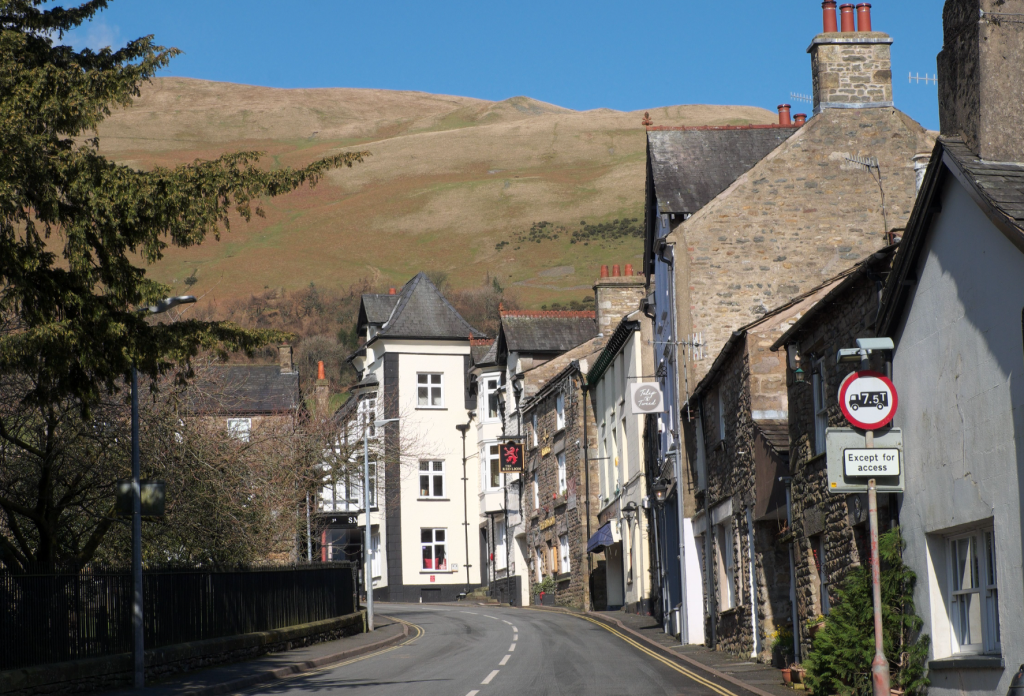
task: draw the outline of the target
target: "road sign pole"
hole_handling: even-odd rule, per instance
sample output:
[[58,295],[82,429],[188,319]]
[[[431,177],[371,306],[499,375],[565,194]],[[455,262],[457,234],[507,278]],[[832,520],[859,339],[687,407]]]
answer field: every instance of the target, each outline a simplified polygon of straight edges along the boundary
[[[874,696],[890,696],[890,672],[888,662],[884,655],[882,614],[881,605],[880,564],[878,542],[878,524],[876,480],[873,478],[868,481],[869,522],[870,532],[872,588],[873,594],[875,645],[875,655],[871,665],[873,689]],[[866,438],[866,445],[869,449],[873,444],[873,433],[869,432]]]

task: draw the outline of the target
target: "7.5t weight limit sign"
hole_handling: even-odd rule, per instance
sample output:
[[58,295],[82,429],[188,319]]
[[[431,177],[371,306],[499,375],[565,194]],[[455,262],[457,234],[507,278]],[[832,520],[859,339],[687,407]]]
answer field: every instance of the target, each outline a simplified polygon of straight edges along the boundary
[[866,430],[875,430],[883,427],[892,421],[898,405],[898,395],[892,382],[884,375],[878,372],[869,370],[861,370],[850,374],[843,381],[840,387],[838,397],[840,407],[845,417],[853,426]]

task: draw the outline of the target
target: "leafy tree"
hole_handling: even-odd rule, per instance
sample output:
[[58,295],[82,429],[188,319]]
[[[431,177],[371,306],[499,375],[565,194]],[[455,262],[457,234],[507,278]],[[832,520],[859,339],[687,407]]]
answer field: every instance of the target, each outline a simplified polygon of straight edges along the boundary
[[[837,601],[828,618],[826,627],[816,635],[804,665],[808,669],[807,682],[816,694],[855,694],[870,684],[870,672],[875,650],[872,587],[870,566],[863,565],[850,572],[836,591]],[[919,634],[924,622],[915,614],[913,595],[916,576],[902,560],[902,553],[905,543],[897,527],[879,536],[879,553],[883,567],[881,575],[884,654],[889,661],[893,689],[901,688],[909,695],[922,693],[929,683],[923,674],[930,641],[928,636]]]
[[[91,0],[71,9],[47,8],[45,0],[0,0],[0,313],[18,318],[18,326],[0,337],[0,372],[18,371],[32,376],[33,389],[25,398],[37,404],[51,403],[70,396],[80,400],[84,410],[129,371],[133,362],[151,378],[187,361],[202,349],[247,350],[279,337],[222,323],[183,321],[167,324],[150,324],[134,309],[166,295],[169,289],[151,280],[135,261],[156,262],[169,244],[187,248],[228,227],[233,216],[246,220],[263,213],[258,201],[316,183],[328,170],[362,161],[365,152],[342,153],[297,169],[265,170],[259,166],[260,152],[240,152],[176,167],[139,171],[101,157],[94,128],[116,107],[128,107],[144,83],[179,52],[155,44],[151,35],[129,42],[123,49],[76,50],[58,43],[65,33],[89,20],[108,5],[108,0]],[[0,437],[18,437],[0,424]]]
[[[128,107],[143,85],[179,51],[155,45],[152,35],[138,39],[117,50],[75,50],[59,43],[67,32],[90,20],[108,5],[108,0],[90,0],[72,8],[50,7],[46,0],[0,0],[0,376],[16,387],[17,403],[6,403],[0,418],[0,440],[9,456],[34,461],[32,475],[16,482],[18,499],[0,494],[0,550],[7,558],[17,550],[28,564],[87,563],[110,523],[94,518],[81,529],[74,527],[73,502],[101,490],[82,481],[110,480],[111,471],[95,477],[65,444],[94,432],[86,417],[120,388],[133,365],[153,380],[177,368],[179,379],[191,375],[191,361],[202,351],[247,351],[286,336],[278,330],[245,330],[231,323],[189,320],[156,323],[136,311],[170,292],[146,276],[144,264],[159,260],[167,246],[190,247],[228,228],[232,219],[250,221],[252,214],[263,216],[259,201],[316,183],[329,170],[362,161],[368,152],[341,153],[298,169],[265,170],[259,166],[260,152],[239,152],[175,167],[138,171],[100,156],[95,128],[116,107]],[[81,423],[71,425],[71,413],[77,413]],[[60,466],[63,485],[55,484]]]

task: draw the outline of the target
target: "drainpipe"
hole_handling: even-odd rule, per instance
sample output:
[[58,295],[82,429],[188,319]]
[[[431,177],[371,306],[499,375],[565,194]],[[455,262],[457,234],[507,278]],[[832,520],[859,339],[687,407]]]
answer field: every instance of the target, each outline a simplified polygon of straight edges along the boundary
[[[799,633],[798,612],[796,600],[794,543],[791,539],[789,546],[790,596],[794,659],[796,663],[801,663],[799,640]],[[792,536],[792,477],[785,476],[778,478],[786,487],[787,526]]]
[[[583,462],[585,485],[586,537],[588,544],[592,534],[591,522],[589,467],[589,440],[587,422],[587,407],[589,387],[585,378],[580,371],[581,387],[583,399]],[[593,557],[592,553],[587,553],[588,565],[588,573],[586,589],[588,610],[594,610],[592,589],[591,585],[593,574]],[[572,361],[579,372],[579,361]]]
[[698,399],[698,412],[701,428],[697,436],[702,439],[702,450],[704,454],[702,465],[702,472],[705,484],[704,505],[705,530],[704,539],[705,551],[704,555],[705,569],[705,581],[707,596],[707,609],[710,627],[710,648],[715,649],[717,641],[717,603],[714,593],[714,582],[712,572],[713,549],[712,540],[712,524],[710,516],[708,479],[707,468],[707,447],[703,440],[704,436],[703,427],[704,419],[702,399]]
[[751,509],[748,507],[746,511],[746,517],[748,536],[749,574],[749,579],[751,591],[752,626],[754,643],[752,657],[756,658],[760,654],[761,648],[761,640],[758,625],[758,594],[756,580],[756,558],[754,546],[755,541]]

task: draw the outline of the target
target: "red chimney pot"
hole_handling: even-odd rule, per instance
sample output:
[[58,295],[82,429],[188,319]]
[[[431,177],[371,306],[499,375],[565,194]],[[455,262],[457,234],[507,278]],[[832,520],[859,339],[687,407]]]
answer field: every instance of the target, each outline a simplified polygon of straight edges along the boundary
[[603,278],[607,278],[609,275],[608,265],[602,265],[601,268],[600,273],[600,277]]
[[324,363],[323,361],[318,361],[318,380],[324,380],[326,379]]
[[806,114],[800,113],[794,115],[794,123],[797,127],[802,126],[806,123],[806,118],[807,118]]
[[855,24],[854,15],[855,5],[847,3],[839,6],[840,12],[841,32],[855,32]]
[[390,288],[389,291],[389,295],[395,295],[396,293],[396,289],[394,288]]
[[823,32],[828,33],[834,33],[838,31],[836,12],[837,5],[835,0],[826,0],[822,2],[823,18]]
[[792,125],[790,114],[791,106],[788,104],[781,104],[777,106],[779,114],[779,125],[784,126],[788,126]]
[[872,32],[871,19],[871,9],[872,5],[869,3],[860,3],[856,5],[857,15],[857,31],[862,32]]
[[633,271],[633,267],[632,264],[627,263],[626,265],[625,263],[624,274],[625,276],[630,277],[634,275]]
[[613,264],[612,269],[612,277],[620,277],[620,265],[618,264]]

